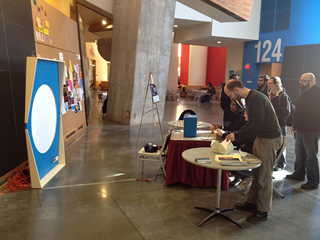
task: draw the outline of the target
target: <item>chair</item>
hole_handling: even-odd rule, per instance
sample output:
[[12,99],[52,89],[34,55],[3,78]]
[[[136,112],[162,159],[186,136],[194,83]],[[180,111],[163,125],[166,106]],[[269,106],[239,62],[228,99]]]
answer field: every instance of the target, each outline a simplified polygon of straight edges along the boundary
[[184,120],[184,115],[188,114],[191,115],[196,115],[196,114],[193,110],[189,109],[185,110],[180,114],[180,116],[178,120]]
[[193,94],[193,89],[187,89],[187,93],[186,97],[187,99],[190,98],[190,99],[195,96]]
[[[283,140],[282,144],[280,148],[277,152],[275,163],[277,163],[277,162],[280,158],[283,153],[284,150],[286,146],[286,140],[287,142],[286,136],[283,136]],[[275,184],[274,182],[273,184],[273,189],[274,193],[276,193],[279,197],[283,198],[285,197],[279,190]],[[248,187],[247,185],[245,192],[242,194],[246,196],[250,189],[250,185],[251,186],[250,184]]]
[[173,98],[174,100],[174,94],[173,90],[169,90],[169,88],[166,92],[166,100],[172,101]]
[[[165,161],[167,154],[167,149],[171,134],[167,134],[164,139],[164,141],[162,147],[158,151],[153,153],[145,152],[145,151],[144,147],[140,149],[140,150],[138,153],[138,165],[137,176],[137,180],[142,180],[144,168],[144,161],[160,162],[164,177],[166,177],[165,162]],[[143,179],[144,180],[152,180],[150,179]],[[140,163],[142,160],[141,166],[140,168]],[[157,174],[154,178],[155,178],[159,175]],[[141,171],[140,173],[140,169],[141,167]],[[140,177],[141,175],[141,179]]]
[[199,90],[195,90],[194,93],[194,101],[199,101],[201,96],[201,94]]
[[175,90],[175,94],[174,95],[175,101],[180,101],[180,90],[178,89],[179,90]]

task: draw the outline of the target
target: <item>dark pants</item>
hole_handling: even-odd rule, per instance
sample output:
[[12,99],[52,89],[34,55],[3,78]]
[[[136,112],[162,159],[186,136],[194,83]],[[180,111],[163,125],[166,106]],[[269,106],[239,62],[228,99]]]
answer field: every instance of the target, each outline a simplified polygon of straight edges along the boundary
[[314,132],[305,132],[298,130],[296,134],[295,149],[296,158],[294,166],[294,171],[293,175],[301,179],[305,178],[306,173],[307,175],[307,179],[310,184],[314,186],[319,186],[319,174],[318,151],[318,144],[320,137],[320,131]]

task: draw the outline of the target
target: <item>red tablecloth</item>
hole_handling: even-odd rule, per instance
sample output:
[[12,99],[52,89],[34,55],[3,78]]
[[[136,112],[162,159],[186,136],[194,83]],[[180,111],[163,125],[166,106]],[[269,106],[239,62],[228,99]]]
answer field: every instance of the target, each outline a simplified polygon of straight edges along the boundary
[[[215,169],[211,169],[197,166],[187,162],[182,158],[182,152],[186,150],[191,148],[202,147],[210,147],[210,141],[200,141],[178,140],[170,140],[168,147],[166,166],[166,186],[179,182],[188,185],[196,187],[216,187],[217,181],[217,172]],[[222,181],[221,188],[224,190],[228,189],[229,183],[229,171],[222,171]]]

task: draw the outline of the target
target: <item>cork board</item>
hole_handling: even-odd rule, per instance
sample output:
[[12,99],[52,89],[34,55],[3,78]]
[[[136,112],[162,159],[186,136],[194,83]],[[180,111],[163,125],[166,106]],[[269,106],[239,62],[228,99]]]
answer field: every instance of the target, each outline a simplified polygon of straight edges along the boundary
[[65,143],[81,131],[86,128],[86,122],[84,94],[82,75],[82,70],[79,45],[77,23],[59,11],[43,0],[36,1],[36,4],[31,0],[34,33],[35,37],[36,52],[36,56],[40,57],[65,61],[67,74],[65,77],[65,95],[62,100],[65,101],[64,110],[62,110],[63,135]]

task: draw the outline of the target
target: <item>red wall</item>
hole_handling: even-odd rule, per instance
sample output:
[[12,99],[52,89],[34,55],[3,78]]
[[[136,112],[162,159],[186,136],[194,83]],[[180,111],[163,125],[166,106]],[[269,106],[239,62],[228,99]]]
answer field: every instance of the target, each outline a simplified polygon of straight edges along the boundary
[[189,61],[190,49],[190,45],[181,44],[181,66],[180,79],[180,83],[183,84],[188,85],[189,66]]
[[220,83],[225,81],[226,62],[227,54],[227,47],[218,48],[216,47],[208,47],[207,68],[206,82],[207,86],[210,81],[214,87],[215,86],[220,87]]

